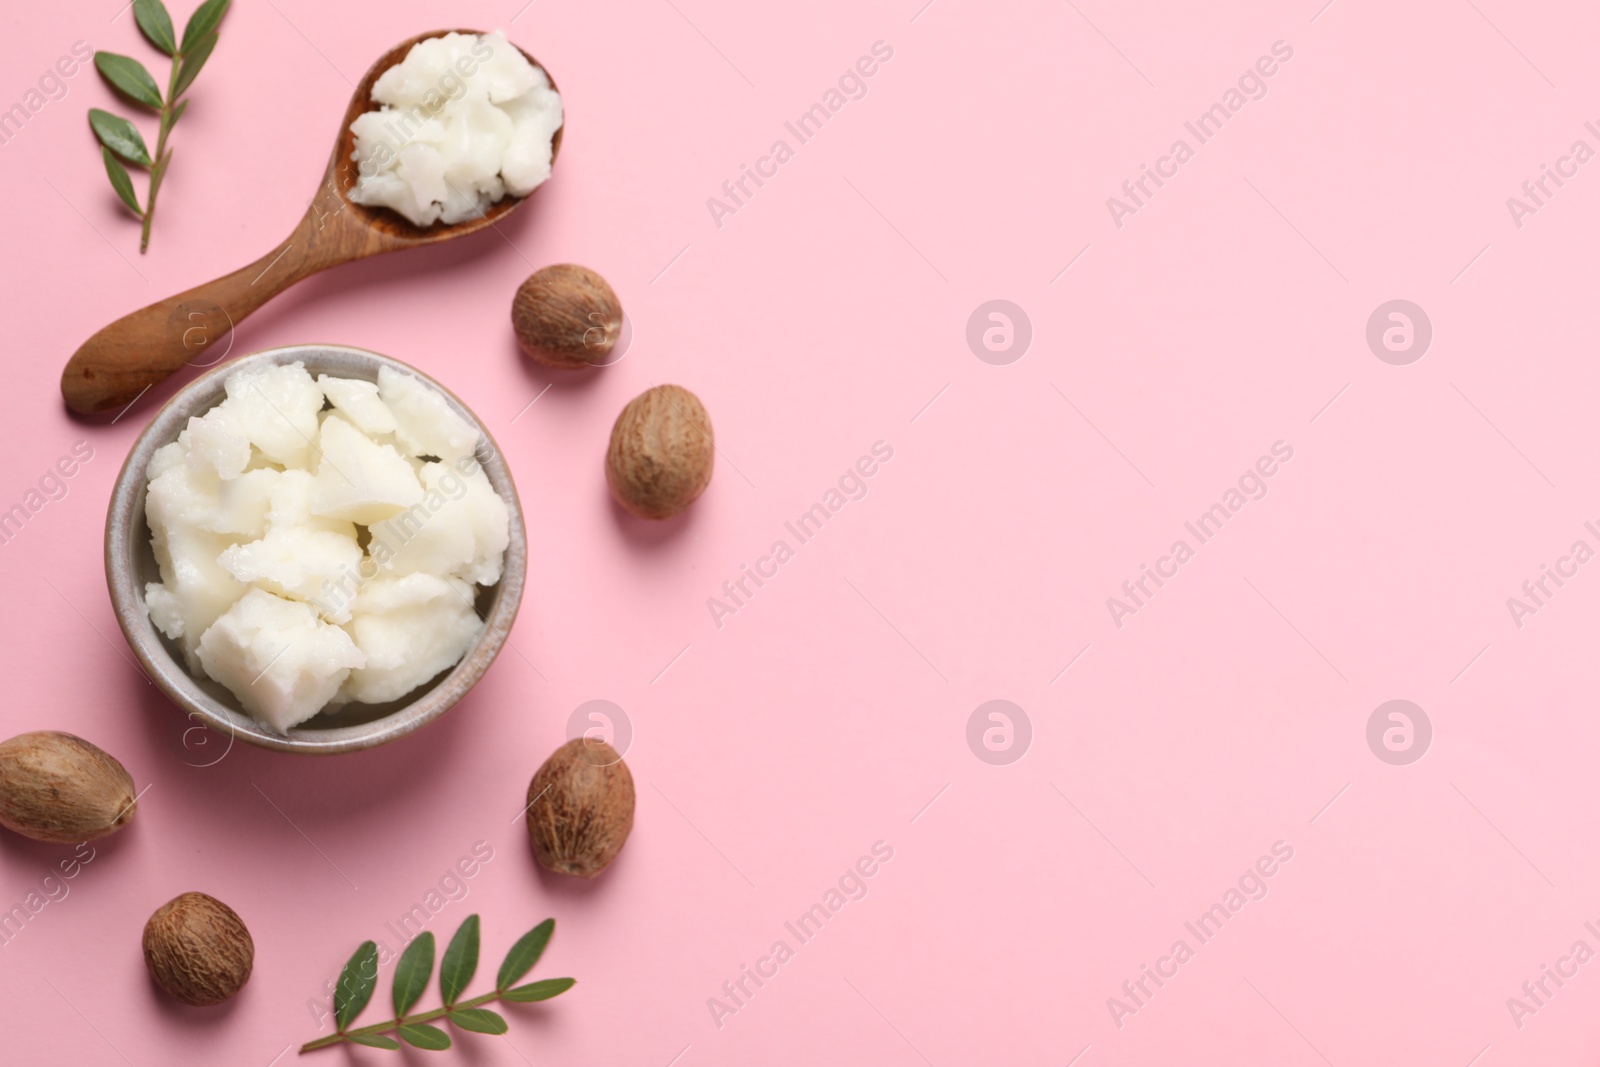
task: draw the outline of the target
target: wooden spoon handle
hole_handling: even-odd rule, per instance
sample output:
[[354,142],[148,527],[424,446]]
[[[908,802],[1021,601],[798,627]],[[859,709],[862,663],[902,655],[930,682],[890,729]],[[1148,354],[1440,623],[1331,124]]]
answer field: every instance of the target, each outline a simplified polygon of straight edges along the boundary
[[63,371],[61,389],[68,408],[81,414],[101,413],[129,405],[144,392],[189,364],[203,366],[218,361],[231,344],[233,328],[269,299],[318,268],[295,254],[295,235],[257,261],[237,271],[148,306],[102,328],[78,348]]
[[269,299],[311,274],[364,253],[325,237],[328,219],[326,197],[319,196],[291,236],[269,253],[244,268],[141,309],[102,328],[77,350],[62,373],[61,390],[68,408],[80,414],[100,413],[128,406],[145,391],[187,365],[206,367],[226,356],[236,326]]

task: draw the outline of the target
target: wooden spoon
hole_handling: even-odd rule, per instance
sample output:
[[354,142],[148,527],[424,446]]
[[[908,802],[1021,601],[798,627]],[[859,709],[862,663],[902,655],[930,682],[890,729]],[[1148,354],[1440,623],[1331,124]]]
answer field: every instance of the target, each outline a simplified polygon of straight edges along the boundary
[[[359,175],[351,156],[355,139],[349,127],[358,115],[379,108],[371,99],[372,85],[381,74],[402,60],[417,42],[451,33],[476,34],[473,30],[440,30],[418,35],[395,46],[374,64],[357,87],[343,119],[322,185],[299,224],[285,241],[249,266],[141,309],[101,329],[78,349],[63,371],[61,387],[66,404],[74,412],[90,415],[128,406],[148,389],[189,364],[210,365],[226,354],[234,327],[267,301],[300,280],[335,265],[381,253],[435,243],[475,233],[511,212],[525,199],[507,196],[474,219],[419,228],[389,209],[358,205],[347,198]],[[564,126],[555,132],[552,144],[552,163],[561,143]],[[538,68],[537,60],[523,53]]]

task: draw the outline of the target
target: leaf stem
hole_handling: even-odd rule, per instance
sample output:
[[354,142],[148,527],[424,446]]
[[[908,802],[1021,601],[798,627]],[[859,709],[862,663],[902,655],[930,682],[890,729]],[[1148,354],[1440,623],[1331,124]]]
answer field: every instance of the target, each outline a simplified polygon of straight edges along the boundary
[[304,1044],[300,1050],[301,1054],[347,1041],[350,1035],[368,1036],[398,1029],[402,1026],[429,1022],[433,1020],[446,1017],[452,1012],[481,1006],[498,1000],[504,991],[498,989],[460,1002],[452,1006],[434,1009],[414,1015],[397,1018],[360,1028],[332,1034]]
[[140,252],[144,255],[147,251],[158,191],[171,153],[166,148],[166,142],[174,121],[176,87],[184,55],[180,52],[172,57],[168,88],[160,110],[160,123],[154,161],[151,171],[147,202],[142,218]]

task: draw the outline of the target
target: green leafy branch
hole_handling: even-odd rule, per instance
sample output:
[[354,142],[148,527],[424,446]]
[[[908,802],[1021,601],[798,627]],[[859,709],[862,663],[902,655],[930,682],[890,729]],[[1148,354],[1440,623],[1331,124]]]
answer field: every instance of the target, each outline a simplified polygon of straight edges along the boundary
[[449,1033],[429,1023],[443,1018],[462,1030],[498,1036],[509,1031],[505,1017],[482,1006],[495,1001],[526,1003],[550,999],[573,987],[575,978],[557,978],[516,985],[536,964],[554,932],[554,919],[545,920],[518,940],[502,962],[493,991],[468,999],[460,999],[476,970],[479,952],[479,915],[466,918],[451,940],[440,963],[439,978],[443,1007],[409,1015],[428,985],[434,967],[435,941],[431,931],[423,932],[409,944],[397,962],[393,980],[394,1019],[357,1029],[348,1028],[369,1002],[377,984],[378,955],[374,941],[365,941],[346,963],[336,983],[334,997],[335,1033],[303,1044],[301,1054],[345,1042],[382,1049],[400,1049],[400,1041],[423,1050],[444,1050],[452,1046]]
[[[149,151],[137,127],[127,119],[100,109],[89,110],[89,122],[101,145],[106,172],[119,198],[142,222],[140,252],[147,251],[157,195],[173,152],[167,146],[168,136],[189,103],[184,97],[217,43],[217,27],[229,7],[230,0],[207,0],[190,16],[180,45],[170,17],[161,0],[134,0],[133,9],[137,23],[148,41],[173,59],[165,98],[148,70],[137,59],[105,51],[96,51],[93,62],[104,78],[127,98],[159,113],[159,131],[154,156]],[[146,204],[141,208],[123,161],[148,169],[150,174]]]

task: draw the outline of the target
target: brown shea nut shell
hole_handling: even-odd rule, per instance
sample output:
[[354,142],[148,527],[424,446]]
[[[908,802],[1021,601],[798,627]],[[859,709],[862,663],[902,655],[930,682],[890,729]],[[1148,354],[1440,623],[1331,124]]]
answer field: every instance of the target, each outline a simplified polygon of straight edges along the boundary
[[525,355],[544,366],[567,369],[607,365],[622,330],[622,309],[616,294],[601,275],[585,267],[573,264],[557,264],[537,270],[520,285],[512,304],[512,325]]
[[233,997],[251,976],[254,952],[253,939],[239,917],[229,906],[203,893],[187,891],[162,906],[149,918],[143,933],[143,953],[150,975],[163,990],[180,1000],[196,1006],[213,1005]]
[[634,779],[620,755],[608,744],[589,738],[576,738],[557,749],[536,772],[528,787],[527,825],[535,857],[543,867],[556,872],[586,878],[594,878],[612,862],[623,847],[632,828],[635,804]]
[[606,478],[614,499],[631,513],[647,519],[667,519],[683,511],[704,491],[711,479],[715,457],[714,434],[709,417],[696,395],[681,387],[668,384],[651,388],[630,401],[614,422],[606,458]]
[[33,840],[57,843],[73,843],[96,840],[117,831],[132,820],[137,805],[133,779],[118,760],[91,743],[72,734],[56,731],[37,731],[19,735],[0,744],[0,824]]

